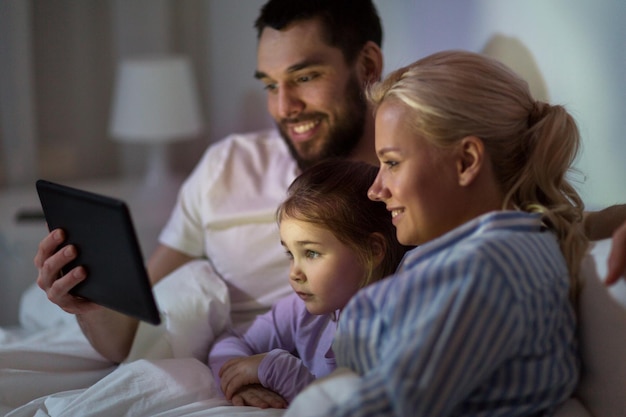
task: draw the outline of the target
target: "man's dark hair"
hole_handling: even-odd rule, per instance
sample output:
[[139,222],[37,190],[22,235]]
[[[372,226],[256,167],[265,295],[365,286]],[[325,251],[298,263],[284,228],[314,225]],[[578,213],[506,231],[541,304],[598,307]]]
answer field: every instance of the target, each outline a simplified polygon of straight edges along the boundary
[[343,53],[347,63],[352,63],[366,42],[372,41],[382,48],[382,29],[380,20],[377,10],[371,0],[269,0],[261,9],[260,14],[255,23],[259,39],[264,28],[270,27],[276,30],[281,30],[295,21],[319,18],[325,30],[325,40],[328,45],[339,48]]

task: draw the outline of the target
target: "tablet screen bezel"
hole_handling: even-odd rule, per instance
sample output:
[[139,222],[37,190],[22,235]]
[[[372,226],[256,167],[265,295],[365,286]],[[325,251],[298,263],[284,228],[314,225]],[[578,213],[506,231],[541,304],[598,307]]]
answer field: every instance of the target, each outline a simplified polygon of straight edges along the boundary
[[72,244],[77,248],[78,257],[64,268],[64,273],[79,264],[87,269],[87,279],[75,286],[70,293],[111,309],[155,325],[160,324],[161,320],[131,217],[127,204],[121,200],[41,179],[36,182],[36,187],[49,230],[60,228],[65,231],[66,239],[61,246]]

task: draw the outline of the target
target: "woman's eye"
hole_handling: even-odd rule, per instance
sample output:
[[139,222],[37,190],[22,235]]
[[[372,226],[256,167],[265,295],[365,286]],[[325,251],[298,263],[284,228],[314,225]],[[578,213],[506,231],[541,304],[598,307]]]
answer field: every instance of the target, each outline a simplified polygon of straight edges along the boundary
[[285,255],[286,255],[288,259],[293,260],[293,254],[289,251],[285,251]]
[[398,163],[399,162],[395,161],[388,160],[383,162],[388,168],[392,168],[398,165]]

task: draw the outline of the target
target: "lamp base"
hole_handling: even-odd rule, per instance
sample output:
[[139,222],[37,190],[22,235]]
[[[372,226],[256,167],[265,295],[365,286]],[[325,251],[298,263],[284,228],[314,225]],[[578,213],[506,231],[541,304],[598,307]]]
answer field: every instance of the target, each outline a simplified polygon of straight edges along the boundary
[[167,181],[170,176],[166,144],[164,143],[149,144],[148,156],[144,181],[144,188],[156,188],[164,182]]
[[167,156],[167,144],[163,143],[158,143],[149,145],[146,169],[142,182],[138,191],[137,199],[142,202],[143,206],[146,211],[156,211],[161,212],[165,210],[169,213],[172,208],[170,203],[164,203],[175,199],[183,179],[179,176],[175,175],[170,171]]

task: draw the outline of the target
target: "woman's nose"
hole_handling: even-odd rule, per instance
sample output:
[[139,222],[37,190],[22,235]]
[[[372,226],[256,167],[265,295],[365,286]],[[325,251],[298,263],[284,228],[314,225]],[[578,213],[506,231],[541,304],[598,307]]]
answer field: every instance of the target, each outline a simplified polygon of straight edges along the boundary
[[370,187],[367,194],[369,199],[373,201],[382,201],[383,197],[382,196],[382,189],[383,191],[382,182],[380,177],[380,173],[379,173]]

